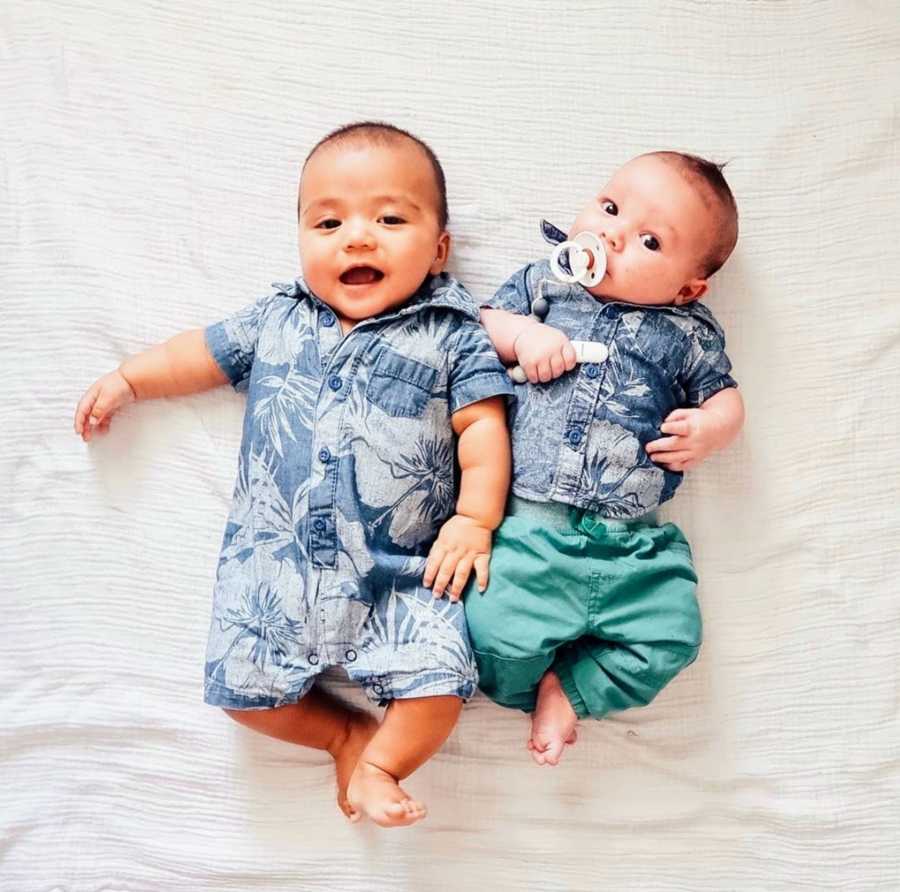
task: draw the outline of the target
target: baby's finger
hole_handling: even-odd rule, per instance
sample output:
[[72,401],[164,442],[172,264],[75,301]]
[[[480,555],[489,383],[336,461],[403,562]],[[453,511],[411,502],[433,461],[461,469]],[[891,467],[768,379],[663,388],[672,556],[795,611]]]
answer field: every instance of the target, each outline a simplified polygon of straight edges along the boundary
[[539,383],[539,378],[537,366],[536,362],[530,361],[520,363],[524,371],[529,382],[533,384]]
[[647,444],[645,448],[648,454],[659,452],[672,451],[683,447],[684,442],[683,438],[673,436],[657,439]]
[[549,361],[553,379],[560,377],[566,370],[565,361],[561,352],[552,356],[551,356]]
[[690,425],[688,421],[684,420],[678,420],[674,421],[666,421],[659,428],[662,433],[668,434],[672,434],[680,436],[688,436],[690,433]]
[[659,464],[670,465],[673,463],[681,463],[687,461],[692,458],[692,453],[682,451],[681,452],[667,453],[656,455],[652,455],[650,459]]
[[479,591],[483,592],[487,589],[489,582],[489,555],[485,554],[478,554],[474,561],[474,566],[476,574],[476,579]]
[[564,361],[566,370],[572,370],[577,363],[577,355],[575,350],[571,343],[568,340],[562,349],[562,354]]
[[93,385],[82,397],[78,402],[75,413],[75,430],[79,435],[83,432],[85,423],[89,413],[96,399],[96,389]]
[[466,554],[458,563],[455,570],[452,583],[450,587],[450,601],[459,601],[471,571],[474,559]]
[[448,554],[444,557],[433,586],[433,593],[435,598],[442,597],[457,565],[458,558],[452,554]]
[[682,408],[678,408],[669,413],[664,420],[666,423],[680,420],[689,419],[690,415],[693,410]]
[[435,543],[432,547],[428,556],[423,577],[423,584],[426,588],[430,588],[439,569],[446,551],[441,545]]
[[547,383],[552,380],[553,376],[549,359],[545,359],[538,363],[537,368],[539,379],[541,383]]

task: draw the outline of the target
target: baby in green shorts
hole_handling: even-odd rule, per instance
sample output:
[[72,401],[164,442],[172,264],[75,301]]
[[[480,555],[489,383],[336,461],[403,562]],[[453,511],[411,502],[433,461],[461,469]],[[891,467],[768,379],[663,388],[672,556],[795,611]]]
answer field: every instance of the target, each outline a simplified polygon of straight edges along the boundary
[[[700,299],[737,242],[737,206],[718,165],[693,155],[656,151],[626,163],[580,213],[568,235],[586,247],[573,274],[572,253],[527,265],[508,280],[482,310],[482,320],[502,361],[520,366],[516,403],[512,405],[513,481],[507,516],[495,535],[490,582],[483,594],[472,589],[466,599],[466,613],[483,691],[497,703],[533,713],[528,749],[537,763],[556,765],[566,745],[575,742],[577,719],[648,704],[673,677],[696,658],[701,642],[701,618],[695,595],[697,581],[687,540],[673,523],[658,524],[654,509],[673,496],[686,470],[732,442],[743,424],[744,411],[727,356],[722,329]],[[544,222],[544,237],[559,244],[567,235]],[[589,341],[589,356],[577,351]]]

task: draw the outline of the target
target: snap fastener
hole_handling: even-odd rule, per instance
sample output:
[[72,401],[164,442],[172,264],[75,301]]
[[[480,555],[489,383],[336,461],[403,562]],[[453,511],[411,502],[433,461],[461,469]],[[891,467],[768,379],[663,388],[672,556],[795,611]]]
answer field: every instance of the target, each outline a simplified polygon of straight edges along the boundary
[[595,364],[592,363],[585,366],[585,373],[589,378],[594,379],[598,377],[600,373],[599,367]]
[[318,453],[318,457],[321,462],[326,463],[330,460],[331,456],[330,450],[326,447],[322,447]]
[[316,518],[313,523],[313,529],[317,532],[322,533],[326,528],[326,522],[321,518]]
[[373,690],[378,694],[384,693],[383,692],[383,686],[379,683],[374,683],[372,686]]
[[342,381],[340,377],[336,376],[331,376],[328,383],[330,388],[335,391],[341,390],[342,385]]
[[322,325],[326,327],[332,327],[335,323],[336,320],[334,315],[331,313],[325,313],[321,318]]
[[319,656],[315,653],[310,653],[308,656],[308,662],[312,665],[317,665],[319,662]]
[[346,651],[345,658],[350,662],[356,661],[357,656],[356,650],[350,649]]
[[577,446],[581,442],[582,438],[582,434],[580,430],[576,429],[573,429],[568,432],[567,438],[572,445]]

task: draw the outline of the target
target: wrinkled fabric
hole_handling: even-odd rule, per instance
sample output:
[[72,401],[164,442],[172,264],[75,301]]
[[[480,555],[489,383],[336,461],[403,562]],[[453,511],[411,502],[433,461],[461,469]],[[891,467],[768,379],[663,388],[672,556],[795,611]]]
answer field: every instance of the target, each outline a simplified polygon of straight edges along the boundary
[[613,518],[637,518],[672,498],[684,475],[652,463],[644,448],[647,443],[662,436],[659,427],[670,412],[679,407],[696,407],[723,388],[735,387],[723,331],[707,307],[697,301],[686,306],[644,306],[594,298],[579,284],[564,284],[554,277],[546,260],[524,266],[509,279],[484,306],[528,315],[533,301],[543,297],[550,306],[544,322],[564,332],[571,339],[604,343],[610,352],[603,363],[583,363],[549,383],[515,385],[517,400],[509,406],[513,449],[513,494],[529,500],[562,502]]
[[298,279],[205,331],[206,345],[235,388],[248,391],[237,481],[219,560],[207,654],[205,697],[208,703],[234,708],[266,708],[300,700],[323,669],[340,664],[374,701],[444,694],[471,697],[477,677],[468,642],[462,604],[436,599],[420,584],[427,552],[441,525],[454,511],[457,483],[451,414],[478,400],[512,393],[509,380],[478,320],[478,308],[462,286],[447,275],[429,278],[403,307],[359,323],[344,336],[335,314]]

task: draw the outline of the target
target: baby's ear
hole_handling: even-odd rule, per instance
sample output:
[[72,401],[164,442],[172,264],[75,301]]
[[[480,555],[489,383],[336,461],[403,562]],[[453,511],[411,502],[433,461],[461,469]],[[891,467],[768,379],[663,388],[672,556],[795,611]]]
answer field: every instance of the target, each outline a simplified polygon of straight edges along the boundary
[[437,242],[435,258],[429,270],[430,274],[436,275],[442,272],[449,258],[451,242],[451,238],[449,232],[443,231],[440,235]]
[[686,283],[679,291],[674,302],[676,306],[686,305],[700,299],[708,290],[708,283],[706,279],[695,278]]

